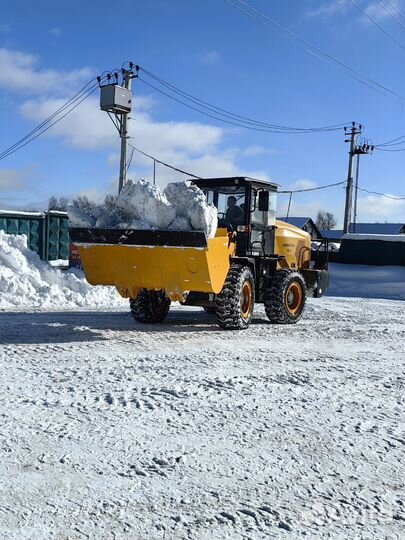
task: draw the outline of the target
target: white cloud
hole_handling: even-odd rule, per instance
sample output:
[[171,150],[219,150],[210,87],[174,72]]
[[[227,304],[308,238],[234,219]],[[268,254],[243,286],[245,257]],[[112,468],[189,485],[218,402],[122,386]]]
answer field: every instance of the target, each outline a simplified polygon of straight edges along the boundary
[[199,55],[198,59],[199,63],[203,65],[210,66],[218,63],[220,59],[220,55],[218,51],[212,50],[213,51],[208,51]]
[[[358,200],[358,213],[359,217],[358,221],[383,222],[405,222],[405,200],[396,200],[376,195],[369,195],[365,196],[361,194]],[[391,195],[388,193],[386,194],[396,198],[396,195]]]
[[[149,107],[148,99],[137,97],[135,103],[135,119],[129,122],[130,135],[134,138],[134,143],[150,151],[151,148],[165,159],[171,157],[174,152],[185,152],[189,155],[197,155],[218,145],[223,139],[224,131],[220,128],[196,122],[164,122],[154,121],[148,112],[142,110]],[[103,148],[117,148],[119,141],[118,134],[107,114],[99,110],[98,99],[91,97],[84,102],[65,118],[49,130],[45,136],[52,137],[61,137],[65,143],[76,148],[87,150],[91,150]],[[44,101],[32,99],[22,104],[20,111],[24,118],[39,122],[48,117],[64,103],[64,99],[52,99]]]
[[323,2],[316,8],[308,10],[305,14],[309,17],[323,17],[328,18],[333,16],[344,12],[348,9],[351,2],[350,0],[334,0],[327,2]]
[[[327,18],[346,13],[350,10],[356,10],[359,16],[356,18],[357,22],[367,23],[367,22],[371,23],[358,9],[354,3],[350,0],[331,0],[322,2],[320,4],[317,8],[309,9],[306,13],[307,17],[311,18],[320,17]],[[400,2],[397,0],[386,0],[380,3],[374,0],[356,0],[356,4],[368,15],[375,20],[382,20],[390,17],[389,12],[395,16],[399,16],[395,8],[400,8]]]
[[94,74],[93,69],[86,67],[70,71],[60,71],[53,69],[41,69],[39,66],[39,58],[35,55],[19,51],[15,51],[8,49],[0,48],[0,88],[4,88],[10,91],[31,95],[43,94],[48,95],[64,95],[72,91],[77,91],[78,87],[89,80]]
[[289,190],[294,190],[311,189],[318,186],[317,185],[317,184],[311,180],[307,179],[298,179],[286,188],[284,185],[282,189]]
[[[269,171],[257,170],[239,166],[243,158],[275,153],[277,150],[257,145],[253,145],[243,148],[225,146],[230,137],[236,131],[196,121],[159,121],[155,116],[160,104],[148,96],[140,96],[136,94],[129,124],[131,143],[161,160],[198,176],[219,176],[242,175],[269,179]],[[39,58],[33,55],[0,48],[0,85],[15,92],[24,91],[32,95],[21,104],[19,111],[23,118],[36,124],[47,118],[63,105],[71,92],[66,85],[57,86],[63,74],[54,70],[41,68]],[[120,140],[116,129],[106,113],[100,111],[98,97],[94,94],[82,103],[68,115],[42,135],[42,138],[55,138],[60,140],[63,145],[82,151],[106,150],[105,162],[108,166],[108,174],[100,182],[106,181],[113,167],[118,173],[119,151]],[[151,180],[153,163],[150,159],[134,151],[129,174],[134,178],[145,177]],[[170,180],[183,178],[180,174],[161,165],[157,165],[158,182],[163,186]],[[69,80],[73,82],[88,74],[88,67],[69,72]],[[13,64],[17,66],[10,82],[3,73]],[[30,87],[35,85],[35,90],[27,90],[24,85],[29,83]],[[35,95],[41,87],[44,91],[39,98]],[[106,188],[115,191],[116,186]],[[62,87],[65,93],[59,95]]]
[[395,16],[397,15],[395,8],[399,8],[401,6],[397,0],[389,0],[389,2],[382,2],[382,4],[374,2],[371,2],[367,5],[361,5],[365,12],[371,17],[376,20],[381,20],[390,17],[389,11],[391,13]]
[[281,152],[273,148],[269,148],[259,145],[251,145],[242,150],[242,155],[245,157],[255,157],[261,155],[277,155],[281,153]]
[[[258,146],[251,146],[244,149],[236,148],[223,148],[227,136],[231,131],[212,125],[195,122],[185,122],[177,121],[163,122],[154,119],[152,113],[153,102],[149,97],[137,95],[134,100],[133,119],[129,122],[130,142],[146,152],[169,164],[198,176],[229,176],[239,174],[269,179],[268,171],[243,169],[237,164],[240,158],[276,151]],[[99,109],[98,99],[92,96],[60,122],[45,133],[44,137],[59,138],[68,146],[83,150],[93,150],[106,149],[110,151],[106,159],[109,166],[118,168],[119,156],[118,152],[120,143],[117,131],[106,114]],[[51,99],[47,100],[29,99],[21,105],[20,112],[25,119],[41,122],[63,104],[63,99]],[[130,176],[137,178],[144,176],[151,180],[153,163],[150,158],[134,152],[131,163]],[[168,181],[179,178],[179,173],[158,164],[157,169],[159,183],[164,186]]]
[[54,27],[49,30],[49,34],[54,35],[52,36],[59,37],[61,34],[61,28],[58,27]]
[[21,191],[26,190],[29,186],[26,180],[27,174],[27,170],[9,169],[0,169],[0,192],[6,192]]

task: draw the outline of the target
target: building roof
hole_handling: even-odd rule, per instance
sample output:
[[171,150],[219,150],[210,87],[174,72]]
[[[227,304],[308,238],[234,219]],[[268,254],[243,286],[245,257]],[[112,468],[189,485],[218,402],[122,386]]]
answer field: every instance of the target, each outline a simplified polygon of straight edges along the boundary
[[401,234],[401,228],[405,233],[405,223],[356,223],[355,228],[353,223],[351,223],[350,228],[350,233],[369,234]]
[[[356,223],[355,228],[353,223],[351,223],[350,228],[350,233],[362,234],[393,235],[405,233],[405,223]],[[322,236],[331,239],[340,239],[344,235],[343,230],[321,230]]]
[[309,217],[277,217],[278,220],[286,222],[299,228],[303,229],[309,222],[312,229],[316,234],[318,238],[322,238],[323,237],[320,230],[318,228],[314,221]]
[[207,178],[195,178],[189,179],[194,183],[199,186],[209,187],[210,184],[215,185],[233,185],[237,184],[244,185],[249,185],[252,183],[259,184],[271,189],[272,191],[276,191],[280,185],[270,181],[248,177],[235,176],[233,177]]

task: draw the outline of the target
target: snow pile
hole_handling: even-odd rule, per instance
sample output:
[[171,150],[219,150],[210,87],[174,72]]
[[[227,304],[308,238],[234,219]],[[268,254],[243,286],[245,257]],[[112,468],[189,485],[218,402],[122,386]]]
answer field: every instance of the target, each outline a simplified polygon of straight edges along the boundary
[[136,182],[129,180],[118,196],[107,196],[103,204],[99,205],[91,202],[84,198],[78,199],[68,208],[69,217],[72,227],[121,228],[148,229],[195,230],[204,231],[210,239],[215,236],[217,225],[217,210],[214,205],[207,203],[203,192],[189,181],[168,184],[163,193],[159,188],[144,180]]
[[85,281],[82,272],[75,270],[64,272],[53,268],[47,263],[41,260],[37,254],[27,248],[27,239],[25,235],[9,235],[0,229],[0,308],[21,307],[54,307],[59,309],[79,307],[105,307],[122,306],[124,301],[113,287],[92,286]]
[[207,204],[204,193],[195,185],[188,181],[185,182],[171,183],[164,189],[164,194],[171,205],[174,207],[179,224],[187,224],[189,219],[192,229],[206,231],[209,238],[214,237],[217,225],[217,210],[215,206]]
[[125,184],[117,199],[117,206],[125,213],[132,216],[135,220],[137,219],[149,224],[152,228],[165,229],[172,223],[176,216],[175,208],[171,206],[165,195],[161,192],[159,188],[146,181],[142,180],[133,184],[132,180]]

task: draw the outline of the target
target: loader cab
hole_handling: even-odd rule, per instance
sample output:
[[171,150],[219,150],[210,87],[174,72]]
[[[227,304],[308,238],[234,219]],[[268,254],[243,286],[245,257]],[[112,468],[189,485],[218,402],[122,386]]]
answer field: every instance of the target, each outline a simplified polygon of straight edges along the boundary
[[[226,227],[229,231],[236,232],[237,256],[267,256],[274,253],[276,205],[277,185],[272,183],[246,177],[231,177],[227,178],[197,179],[192,181],[206,194],[207,203],[213,203],[218,211],[218,227]],[[233,208],[230,212],[231,204],[234,204]]]

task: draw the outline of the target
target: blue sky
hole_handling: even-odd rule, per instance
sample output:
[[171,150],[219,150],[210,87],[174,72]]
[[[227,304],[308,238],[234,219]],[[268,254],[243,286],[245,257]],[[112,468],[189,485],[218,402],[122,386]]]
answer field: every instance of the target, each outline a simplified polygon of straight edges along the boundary
[[[405,134],[405,103],[372,90],[231,7],[225,0],[137,0],[52,2],[47,0],[27,1],[16,0],[3,6],[0,18],[0,148],[7,148],[60,106],[95,75],[131,60],[195,96],[242,115],[275,124],[309,127],[359,121],[366,127],[365,135],[377,144]],[[187,109],[135,80],[131,133],[137,146],[163,160],[201,176],[253,175],[272,179],[286,189],[317,186],[346,179],[348,150],[343,131],[300,135],[255,132],[227,125]],[[107,115],[99,110],[97,92],[43,136],[0,162],[0,208],[45,208],[49,196],[86,194],[98,200],[117,187],[119,139]],[[290,0],[282,1],[248,0],[256,8],[351,67],[405,97],[405,50],[388,38],[358,10],[351,0]],[[405,152],[376,152],[361,159],[361,187],[394,195],[405,195]],[[291,214],[315,216],[318,208],[334,212],[340,224],[343,219],[344,189],[337,187],[325,191],[293,196]],[[405,203],[362,193],[359,199],[359,221],[404,221]],[[405,30],[374,0],[356,0],[359,5],[405,47]],[[151,178],[151,161],[134,153],[129,176]],[[157,178],[160,186],[181,176],[158,165]],[[405,0],[391,0],[385,7],[397,6],[405,16]],[[279,195],[279,214],[285,213],[286,196]]]

